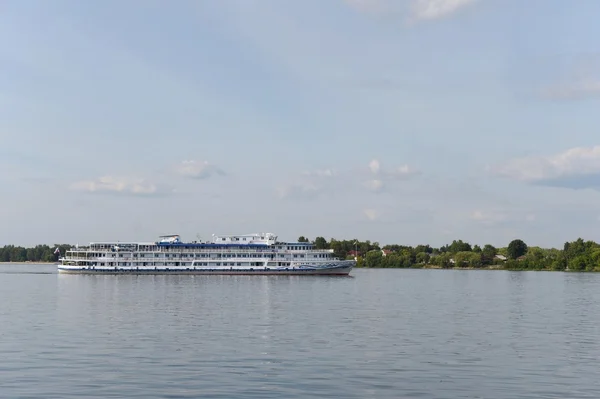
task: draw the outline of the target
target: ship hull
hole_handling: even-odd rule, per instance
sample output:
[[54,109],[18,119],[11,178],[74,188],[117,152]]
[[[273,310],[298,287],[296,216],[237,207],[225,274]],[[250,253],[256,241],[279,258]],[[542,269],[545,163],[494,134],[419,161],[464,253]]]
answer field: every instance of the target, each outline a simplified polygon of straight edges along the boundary
[[323,267],[275,268],[253,268],[249,269],[241,268],[236,268],[172,267],[167,268],[153,267],[149,268],[139,267],[87,267],[58,265],[58,272],[62,274],[109,274],[113,275],[128,274],[144,275],[148,274],[152,275],[161,274],[190,275],[298,275],[341,276],[348,276],[354,266],[353,262],[333,266]]

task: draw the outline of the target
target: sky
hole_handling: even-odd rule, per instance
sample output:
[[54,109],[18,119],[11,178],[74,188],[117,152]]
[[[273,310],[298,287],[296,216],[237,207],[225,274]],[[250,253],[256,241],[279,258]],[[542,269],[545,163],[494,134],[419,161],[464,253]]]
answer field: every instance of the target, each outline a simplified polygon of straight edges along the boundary
[[281,1],[277,0],[142,0],[87,2],[72,0],[6,0],[0,7],[0,246],[107,241],[151,241],[163,234],[180,234],[183,240],[210,239],[211,234],[276,233],[280,240],[295,241],[299,236],[370,240],[385,244],[442,246],[456,239],[501,246],[518,237],[530,245],[558,247],[579,237],[600,241],[600,62],[599,26],[600,2],[593,0],[332,0]]

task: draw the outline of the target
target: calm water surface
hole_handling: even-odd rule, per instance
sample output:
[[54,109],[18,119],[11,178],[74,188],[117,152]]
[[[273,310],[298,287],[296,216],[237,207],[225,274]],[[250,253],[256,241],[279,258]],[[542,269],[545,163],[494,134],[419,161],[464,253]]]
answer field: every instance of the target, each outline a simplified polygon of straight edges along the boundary
[[600,275],[532,272],[410,270],[354,270],[352,278],[265,276],[114,276],[57,275],[53,266],[0,265],[0,398],[446,398],[600,398],[598,359],[600,355]]

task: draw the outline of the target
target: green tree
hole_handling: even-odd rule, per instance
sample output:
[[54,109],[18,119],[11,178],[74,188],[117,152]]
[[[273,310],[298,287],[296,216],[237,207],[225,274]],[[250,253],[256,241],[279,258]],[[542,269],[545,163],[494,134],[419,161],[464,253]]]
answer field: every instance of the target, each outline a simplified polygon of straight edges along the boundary
[[411,266],[410,259],[408,259],[404,256],[398,253],[391,253],[381,259],[381,267],[392,268],[403,268]]
[[403,250],[407,249],[411,250],[412,249],[411,247],[393,244],[391,245],[386,245],[382,247],[382,249],[387,250],[389,250],[395,252],[400,252]]
[[524,241],[520,239],[516,239],[512,241],[508,244],[507,250],[507,254],[510,259],[516,259],[521,256],[525,255],[527,252],[528,248]]
[[445,252],[431,258],[430,261],[431,264],[442,267],[443,268],[448,268],[452,266],[452,264],[450,260],[452,258],[452,254],[449,252]]
[[365,257],[365,267],[370,268],[378,268],[383,266],[383,256],[381,251],[379,250],[372,250],[367,253]]
[[418,252],[416,256],[416,262],[419,264],[424,265],[429,263],[430,257],[429,253],[425,252]]
[[568,264],[568,269],[574,271],[582,271],[587,270],[591,260],[588,256],[584,255],[578,255],[573,258],[569,259]]
[[448,247],[448,251],[452,253],[465,252],[473,251],[472,250],[471,245],[468,243],[464,242],[461,240],[454,240],[450,246]]
[[360,257],[357,257],[356,267],[359,268],[365,267],[365,265],[364,258]]
[[301,243],[305,243],[303,242],[308,243],[309,241],[309,239],[303,236],[301,236],[298,238],[298,242]]
[[454,255],[455,267],[481,267],[481,256],[477,253],[469,251],[462,251],[455,254]]
[[329,246],[325,238],[318,236],[320,237],[316,237],[313,243],[314,243],[316,249],[329,249]]
[[483,264],[488,265],[492,264],[497,253],[497,249],[493,246],[489,244],[486,244],[483,248],[481,254],[481,260]]
[[554,259],[553,260],[550,265],[551,270],[559,271],[563,271],[566,270],[567,265],[567,261],[566,257],[562,251],[561,251],[558,256]]
[[429,245],[418,245],[414,248],[414,252],[418,254],[423,252],[429,254],[433,253],[434,249]]

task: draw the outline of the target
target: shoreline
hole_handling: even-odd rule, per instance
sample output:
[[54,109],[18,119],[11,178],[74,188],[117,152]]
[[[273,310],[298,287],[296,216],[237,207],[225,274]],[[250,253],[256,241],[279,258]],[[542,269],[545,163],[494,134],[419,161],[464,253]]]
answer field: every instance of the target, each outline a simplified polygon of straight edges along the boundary
[[[418,270],[422,269],[429,270],[509,270],[530,270],[528,269],[509,269],[503,266],[499,265],[493,265],[478,267],[445,267],[434,265],[422,265],[417,267],[398,267],[394,268],[386,267],[355,267],[355,269],[376,269],[405,270]],[[538,271],[544,271],[543,269]]]
[[8,261],[10,262],[0,262],[0,265],[50,265],[57,264],[57,262],[34,261],[15,262]]
[[453,267],[445,268],[440,266],[430,265],[419,267],[393,268],[388,268],[382,267],[374,268],[360,267],[356,267],[355,269],[388,270],[447,270],[470,271],[519,271],[526,272],[524,271],[539,272],[567,272],[572,273],[576,272],[585,273],[596,273],[600,272],[600,271],[583,271],[563,270],[541,269],[513,269],[495,265],[482,267]]

